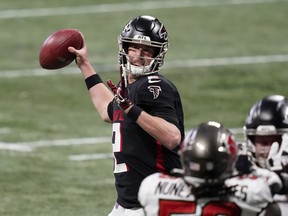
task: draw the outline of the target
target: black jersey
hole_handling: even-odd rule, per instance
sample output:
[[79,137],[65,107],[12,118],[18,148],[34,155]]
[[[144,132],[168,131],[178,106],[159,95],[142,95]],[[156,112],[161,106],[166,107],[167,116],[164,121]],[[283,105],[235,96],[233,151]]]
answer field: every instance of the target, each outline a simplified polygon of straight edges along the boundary
[[[117,202],[125,208],[140,207],[137,197],[139,187],[143,179],[149,175],[156,172],[168,173],[172,169],[181,167],[180,159],[177,153],[179,146],[172,150],[167,149],[151,136],[147,133],[126,115],[118,106],[116,102],[113,103],[113,114],[109,109],[109,115],[113,122],[113,134],[112,139],[114,158],[115,163],[114,168],[115,183],[118,195]],[[160,117],[177,126],[181,132],[182,140],[184,136],[184,125],[182,105],[179,93],[176,88],[169,80],[158,74],[148,76],[143,76],[133,83],[128,85],[130,100],[135,104],[151,115]]]

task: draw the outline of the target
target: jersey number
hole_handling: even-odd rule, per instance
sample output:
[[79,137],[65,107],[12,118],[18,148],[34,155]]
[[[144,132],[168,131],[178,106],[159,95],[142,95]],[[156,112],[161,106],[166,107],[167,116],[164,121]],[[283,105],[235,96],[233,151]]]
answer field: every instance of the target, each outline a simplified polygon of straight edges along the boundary
[[[173,214],[184,214],[182,215],[196,213],[196,203],[190,201],[160,200],[159,207],[159,215],[164,216],[169,216]],[[209,216],[215,216],[219,215],[228,216],[240,216],[241,214],[241,210],[235,203],[229,202],[221,202],[213,201],[206,204],[206,205],[202,207],[202,213],[196,215]]]
[[121,146],[122,140],[121,133],[120,129],[121,125],[120,123],[113,123],[113,136],[112,143],[114,162],[114,173],[118,173],[127,172],[127,165],[124,163],[119,163],[118,165],[117,160],[115,154],[117,152],[121,152],[122,150],[122,144]]

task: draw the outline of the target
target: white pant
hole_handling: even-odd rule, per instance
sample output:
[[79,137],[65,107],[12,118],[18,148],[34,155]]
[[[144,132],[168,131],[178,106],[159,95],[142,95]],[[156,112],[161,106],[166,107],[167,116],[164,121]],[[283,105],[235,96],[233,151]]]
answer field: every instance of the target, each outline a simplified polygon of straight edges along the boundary
[[126,209],[121,206],[117,203],[115,203],[114,207],[111,212],[110,212],[108,216],[144,216],[145,214],[143,208],[138,208]]

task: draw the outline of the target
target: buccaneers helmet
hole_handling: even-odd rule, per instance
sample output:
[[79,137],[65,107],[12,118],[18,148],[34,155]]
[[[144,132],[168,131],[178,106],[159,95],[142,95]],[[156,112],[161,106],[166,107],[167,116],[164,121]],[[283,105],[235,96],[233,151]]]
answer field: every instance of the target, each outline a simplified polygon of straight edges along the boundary
[[211,185],[223,183],[225,179],[232,176],[237,158],[237,148],[233,133],[230,131],[221,124],[210,120],[209,122],[203,123],[194,128],[187,133],[181,147],[180,154],[184,170],[184,180],[189,184],[196,186]]
[[[119,56],[120,64],[124,64],[123,65],[127,72],[129,72],[135,77],[152,74],[160,70],[160,69],[164,63],[164,58],[166,53],[168,49],[168,34],[164,26],[158,19],[151,16],[143,15],[144,16],[139,16],[129,21],[124,28],[118,38],[119,52]],[[137,44],[146,45],[155,48],[155,54],[151,62],[148,66],[136,66],[131,64],[129,60],[128,52],[128,48],[130,44]]]
[[[288,132],[288,98],[281,95],[271,95],[263,98],[255,103],[252,107],[247,117],[244,125],[243,130],[247,145],[252,153],[253,158],[258,165],[264,168],[267,168],[266,160],[273,142],[278,142],[281,146],[282,139],[282,135]],[[255,139],[259,139],[260,138],[263,145],[261,146],[256,145]]]

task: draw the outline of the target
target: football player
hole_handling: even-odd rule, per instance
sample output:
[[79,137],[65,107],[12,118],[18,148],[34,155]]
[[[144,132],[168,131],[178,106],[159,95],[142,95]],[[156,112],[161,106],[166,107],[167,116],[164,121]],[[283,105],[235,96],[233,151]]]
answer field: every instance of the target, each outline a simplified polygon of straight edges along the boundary
[[285,187],[283,189],[280,193],[274,196],[274,200],[278,205],[274,207],[279,209],[282,213],[281,215],[287,215],[288,209],[288,196],[287,183],[288,159],[288,98],[281,95],[271,95],[263,98],[255,103],[250,110],[245,122],[244,131],[245,139],[247,146],[250,161],[252,162],[252,165],[268,169],[275,171],[281,177]]
[[140,184],[145,177],[153,173],[158,172],[168,173],[171,169],[181,167],[180,157],[177,153],[180,144],[184,137],[183,111],[180,96],[177,89],[174,84],[159,73],[164,61],[165,54],[168,50],[168,34],[164,26],[157,18],[145,15],[136,17],[129,21],[125,26],[118,39],[119,48],[120,80],[119,84],[115,86],[110,79],[107,83],[108,89],[103,83],[99,75],[93,68],[89,62],[87,48],[85,42],[83,48],[79,50],[69,47],[68,50],[76,55],[76,63],[81,70],[85,78],[85,81],[95,107],[104,121],[112,124],[112,139],[114,158],[114,168],[115,184],[117,192],[117,199],[114,207],[109,216],[124,216],[133,215],[140,216],[144,213],[137,198],[138,191]]
[[180,155],[182,161],[184,172],[173,172],[180,174],[180,176],[161,174],[163,173],[155,173],[144,179],[140,187],[138,197],[145,210],[146,215],[151,216],[189,215],[198,216],[214,216],[218,215],[233,216],[275,215],[271,212],[270,205],[273,200],[273,194],[279,191],[282,187],[282,183],[278,175],[271,171],[263,169],[257,169],[257,175],[251,174],[241,176],[235,175],[234,170],[235,163],[237,159],[237,147],[232,133],[218,122],[209,121],[205,123],[200,124],[188,132],[181,146]]

